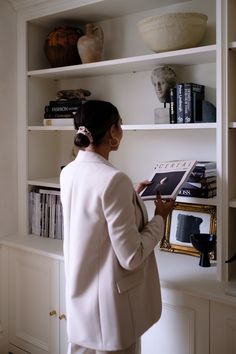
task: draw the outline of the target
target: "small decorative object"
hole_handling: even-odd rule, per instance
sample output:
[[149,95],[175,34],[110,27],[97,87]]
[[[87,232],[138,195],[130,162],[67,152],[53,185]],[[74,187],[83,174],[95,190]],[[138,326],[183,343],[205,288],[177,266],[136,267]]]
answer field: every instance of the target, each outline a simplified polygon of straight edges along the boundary
[[63,27],[58,27],[48,34],[45,42],[44,47],[45,54],[48,60],[52,67],[68,66],[71,65],[81,64],[81,60],[77,48],[77,44],[78,40],[83,34],[82,30],[78,28],[61,26]]
[[77,45],[79,54],[83,63],[89,63],[94,62],[101,61],[102,57],[103,45],[104,37],[102,28],[100,26],[96,25],[90,23],[86,25],[86,30],[85,35],[79,38],[78,41]]
[[57,100],[77,100],[82,101],[86,100],[86,97],[91,95],[91,92],[87,90],[83,89],[73,89],[75,90],[70,89],[68,90],[59,90],[56,95]]
[[216,122],[216,107],[211,103],[209,101],[203,100],[202,103],[202,121],[205,122]]
[[[159,245],[160,249],[171,252],[176,253],[181,253],[195,256],[199,256],[198,250],[194,248],[191,239],[191,234],[216,234],[216,207],[214,206],[195,204],[188,204],[177,202],[172,212],[168,217],[166,223],[165,234]],[[215,257],[214,252],[211,256]]]
[[207,22],[208,17],[204,14],[200,13],[184,13],[172,13],[145,18],[138,22],[138,28],[142,38],[146,45],[154,52],[162,52],[187,48],[194,47],[198,45],[202,40],[206,30]]
[[193,245],[200,253],[200,258],[199,265],[203,267],[211,267],[209,253],[215,250],[216,246],[216,235],[212,234],[204,233],[198,233],[196,234],[192,234],[190,237]]
[[[175,72],[171,67],[167,66],[159,66],[152,71],[151,76],[151,80],[154,86],[154,87],[157,97],[161,103],[165,103],[163,108],[156,108],[154,111],[155,123],[160,124],[168,124],[170,121],[170,89],[175,87],[176,83],[176,76]],[[167,106],[168,103],[168,108]]]

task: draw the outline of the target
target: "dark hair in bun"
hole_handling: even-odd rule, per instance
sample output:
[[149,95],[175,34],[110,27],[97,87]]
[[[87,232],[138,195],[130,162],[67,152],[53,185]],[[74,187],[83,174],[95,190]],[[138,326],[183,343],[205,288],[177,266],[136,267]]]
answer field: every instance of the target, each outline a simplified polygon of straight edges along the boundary
[[[78,131],[79,127],[85,127],[90,132],[92,140],[94,145],[100,145],[107,131],[113,124],[117,124],[119,120],[120,116],[118,110],[114,105],[109,102],[96,100],[89,100],[82,104],[81,107],[76,114],[74,120],[75,129]],[[85,134],[78,132],[75,137],[74,142],[75,145],[80,148],[84,148],[90,145],[90,141],[89,137]]]

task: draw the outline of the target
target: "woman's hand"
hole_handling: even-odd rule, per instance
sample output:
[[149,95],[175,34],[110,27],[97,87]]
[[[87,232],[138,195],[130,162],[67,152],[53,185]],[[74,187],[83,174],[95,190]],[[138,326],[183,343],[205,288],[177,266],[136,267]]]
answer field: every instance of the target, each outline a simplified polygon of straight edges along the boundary
[[136,186],[136,191],[138,194],[142,192],[144,189],[145,188],[149,185],[153,183],[152,182],[147,180],[144,181],[139,183],[137,187]]
[[175,202],[176,201],[171,199],[167,200],[162,200],[160,194],[157,194],[156,199],[154,202],[155,204],[155,215],[161,215],[166,222],[167,217],[172,210],[173,210]]

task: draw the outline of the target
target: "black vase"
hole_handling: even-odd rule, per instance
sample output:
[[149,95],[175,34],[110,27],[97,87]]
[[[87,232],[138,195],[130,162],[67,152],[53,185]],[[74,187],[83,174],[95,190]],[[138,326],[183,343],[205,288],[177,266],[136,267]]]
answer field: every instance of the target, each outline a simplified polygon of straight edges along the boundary
[[199,233],[197,234],[192,234],[190,237],[191,241],[193,245],[200,253],[200,257],[199,266],[205,267],[209,267],[211,266],[210,262],[209,253],[215,250],[216,244],[216,235],[204,233]]

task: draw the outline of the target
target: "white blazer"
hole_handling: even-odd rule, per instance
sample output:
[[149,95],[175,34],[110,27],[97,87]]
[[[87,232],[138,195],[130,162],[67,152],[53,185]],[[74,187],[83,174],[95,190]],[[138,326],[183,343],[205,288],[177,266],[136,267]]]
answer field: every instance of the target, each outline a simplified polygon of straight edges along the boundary
[[123,349],[131,345],[153,324],[159,319],[161,312],[161,300],[159,278],[153,249],[164,234],[164,223],[161,216],[154,216],[152,220],[148,222],[146,209],[142,201],[136,193],[129,178],[123,173],[114,168],[110,163],[99,155],[92,152],[80,151],[76,159],[64,168],[61,173],[61,199],[63,207],[64,223],[64,250],[66,282],[67,325],[69,341],[87,348],[108,351]]

